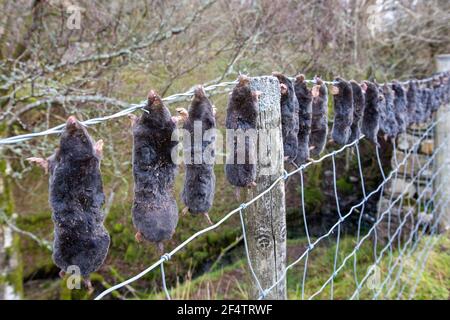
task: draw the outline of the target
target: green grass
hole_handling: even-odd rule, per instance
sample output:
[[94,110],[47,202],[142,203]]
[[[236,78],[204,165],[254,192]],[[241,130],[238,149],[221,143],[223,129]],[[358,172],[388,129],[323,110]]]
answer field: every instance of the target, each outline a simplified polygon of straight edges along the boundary
[[[136,274],[146,268],[159,258],[160,254],[153,246],[137,244],[134,239],[135,232],[131,220],[132,187],[131,162],[131,135],[128,120],[124,118],[91,127],[90,131],[94,138],[103,138],[105,142],[104,158],[102,162],[102,173],[106,198],[114,191],[115,197],[105,223],[112,240],[108,257],[101,269],[90,277],[97,290],[101,290]],[[210,266],[214,264],[222,249],[234,242],[241,232],[237,215],[225,223],[218,229],[198,238],[181,251],[165,264],[166,276],[174,298],[244,299],[249,297],[249,273],[240,247],[228,254],[214,271],[209,271]],[[20,241],[24,270],[26,298],[72,299],[91,299],[84,290],[70,292],[58,277],[58,271],[51,259],[51,253],[25,237],[20,237]],[[37,167],[20,179],[14,189],[15,211],[19,214],[18,223],[20,227],[50,241],[53,233],[50,210],[48,206],[47,178]],[[159,77],[149,76],[140,69],[132,66],[121,69],[114,97],[125,101],[136,102],[143,100],[149,88],[162,89],[165,76],[163,69]],[[430,298],[448,298],[449,258],[448,251],[432,251],[429,265],[417,292],[417,297]],[[308,276],[305,291],[307,296],[317,291],[331,273],[335,248],[318,246],[309,257]],[[216,196],[210,215],[213,221],[217,221],[226,213],[238,206],[231,187],[225,179],[223,165],[217,165],[215,169],[216,177]],[[136,282],[131,287],[112,294],[113,298],[164,298],[161,288],[161,277],[158,269]],[[323,179],[324,163],[308,168],[305,178],[305,200],[308,213],[318,213],[325,200],[321,191],[321,183]],[[226,61],[215,61],[175,82],[166,95],[187,90],[191,85],[204,82],[217,76],[223,68]],[[197,231],[207,226],[203,217],[181,216],[174,238],[165,245],[167,252]],[[335,280],[335,298],[346,299],[354,288],[352,261],[348,261],[346,266]],[[291,299],[299,297],[303,267],[301,263],[288,273],[288,294]],[[371,245],[363,245],[358,254],[358,277],[362,277],[371,264],[372,250]],[[222,94],[211,98],[218,110],[217,125],[223,132],[226,112],[227,94]],[[118,111],[118,107],[110,106],[105,107],[86,105],[83,109],[84,118]],[[378,168],[376,162],[363,164],[368,186],[377,185]],[[289,240],[290,262],[296,257],[295,253],[301,251],[305,243],[304,239]],[[184,176],[183,168],[179,168],[174,193],[181,211],[180,195]],[[354,248],[354,239],[346,237],[341,243],[340,260]],[[339,193],[353,193],[353,185],[343,178],[338,178]],[[298,221],[299,207],[298,203],[286,207]],[[176,107],[189,107],[189,101],[169,105],[172,113]],[[63,111],[54,107],[54,112],[61,116],[52,125],[59,124],[63,118]],[[299,201],[299,190],[294,186],[291,191],[295,201]],[[325,298],[329,297],[329,287],[318,297]],[[257,73],[265,73],[256,70],[254,65],[248,64],[249,69]],[[49,156],[38,152],[24,156]],[[49,143],[56,143],[58,139],[49,137]],[[294,224],[289,224],[290,229],[301,229]],[[364,140],[360,147],[363,153],[366,144]],[[448,239],[443,245],[448,249]],[[356,169],[356,161],[350,164]],[[34,116],[43,116],[40,112]]]
[[[407,299],[415,286],[416,279],[418,284],[413,299],[450,299],[449,291],[450,275],[450,243],[449,234],[439,236],[425,236],[419,243],[418,247],[411,256],[406,256],[401,264],[394,268],[393,277],[388,280],[379,298],[386,299],[392,299],[396,298],[400,289],[404,287],[401,299]],[[177,282],[175,286],[169,289],[172,299],[246,299],[250,297],[250,278],[246,260],[242,259],[233,264],[193,279],[188,271],[183,283]],[[333,264],[336,246],[319,246],[310,253],[308,261],[307,276],[305,284],[304,297],[307,298],[321,289],[322,285],[328,280],[333,271]],[[354,293],[356,286],[354,277],[353,256],[347,262],[334,280],[333,286],[334,290],[333,295],[335,299],[347,299]],[[301,299],[301,285],[303,276],[304,264],[304,259],[287,273],[287,287],[288,299]],[[357,276],[360,281],[373,263],[373,247],[371,241],[365,241],[357,254]],[[342,263],[343,259],[354,249],[355,241],[354,237],[346,237],[340,241],[338,260],[338,266]],[[289,263],[293,261],[305,246],[305,240],[288,240]],[[417,259],[423,260],[422,250],[429,239],[434,243],[423,272],[419,272],[420,266],[415,273]],[[388,274],[389,255],[386,251],[380,265],[380,283],[384,282]],[[365,283],[360,290],[359,299],[372,299],[374,293],[381,288],[370,289]],[[400,265],[404,265],[396,285],[389,295],[385,294],[393,283]],[[315,299],[330,299],[330,283]],[[162,292],[149,294],[148,299],[164,299],[166,295]],[[393,264],[398,257],[398,252],[394,251],[391,260]]]

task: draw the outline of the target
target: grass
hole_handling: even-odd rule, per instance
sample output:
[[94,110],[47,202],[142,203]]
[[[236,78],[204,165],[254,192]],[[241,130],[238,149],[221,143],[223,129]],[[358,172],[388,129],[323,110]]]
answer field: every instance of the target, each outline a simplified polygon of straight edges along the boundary
[[[107,259],[101,269],[91,276],[93,284],[99,291],[138,273],[158,259],[160,255],[152,245],[138,245],[134,239],[134,230],[131,220],[132,186],[131,169],[131,136],[127,118],[117,120],[91,127],[90,131],[95,139],[102,138],[106,141],[102,166],[105,194],[107,198],[114,192],[114,198],[105,224],[111,235],[111,246]],[[249,297],[249,272],[240,246],[224,256],[220,263],[215,263],[223,248],[234,242],[241,233],[238,218],[234,217],[218,229],[195,240],[165,264],[167,280],[174,287],[171,291],[173,298],[184,299],[244,299]],[[23,259],[26,298],[71,299],[91,299],[84,290],[68,291],[58,276],[58,271],[51,259],[51,253],[38,246],[30,239],[19,237]],[[53,227],[48,203],[47,178],[37,167],[18,180],[14,189],[15,211],[20,215],[17,222],[21,228],[51,241]],[[433,298],[448,298],[449,256],[445,251],[433,251],[430,255],[431,264],[427,268],[416,297]],[[142,101],[150,87],[160,89],[163,85],[164,73],[159,78],[149,77],[136,68],[122,68],[114,96],[125,101]],[[309,257],[308,275],[305,291],[306,296],[316,292],[331,273],[335,246],[318,246]],[[223,165],[217,165],[215,169],[216,179],[216,196],[210,215],[213,221],[217,221],[227,212],[239,206],[232,189],[224,177]],[[306,170],[312,173],[305,175],[305,191],[306,209],[309,214],[320,213],[321,206],[327,201],[321,189],[325,162]],[[114,298],[162,298],[160,272],[155,270],[127,288],[110,295]],[[167,252],[197,231],[208,226],[202,217],[187,216],[180,219],[174,239],[165,244]],[[219,65],[215,64],[205,66],[201,71],[190,74],[176,82],[166,95],[187,90],[189,85],[206,81],[215,77],[223,66]],[[353,270],[350,261],[335,280],[335,298],[345,299],[354,287]],[[288,235],[298,237],[302,228],[298,225],[299,193],[294,181],[287,207],[290,217]],[[300,285],[303,274],[303,268],[301,263],[288,273],[288,296],[292,299],[301,297]],[[358,277],[362,277],[371,264],[372,250],[371,245],[364,245],[358,254]],[[217,125],[220,130],[224,128],[227,94],[211,98],[218,110]],[[102,107],[87,105],[83,107],[83,119],[117,111],[115,106]],[[368,188],[379,183],[375,178],[378,174],[376,162],[363,163]],[[293,239],[288,242],[291,262],[303,249],[306,242],[302,239]],[[179,168],[174,191],[181,211],[182,205],[180,198],[184,175],[183,168]],[[354,248],[354,238],[348,237],[341,240],[339,260]],[[338,178],[339,193],[353,193],[352,183],[343,178]],[[189,101],[169,105],[172,113],[176,107],[188,107]],[[325,298],[329,297],[329,287],[318,297]],[[57,138],[50,138],[49,143],[57,143]],[[365,145],[364,141],[360,148],[364,154]],[[55,108],[54,112],[63,113],[63,110]],[[61,119],[55,119],[55,125],[61,123]],[[50,155],[38,153],[34,156]],[[448,248],[448,241],[442,245]]]
[[[439,299],[446,300],[450,298],[450,242],[449,234],[437,236],[425,236],[418,244],[417,250],[411,255],[404,258],[403,263],[397,265],[393,273],[395,277],[400,265],[404,265],[397,282],[393,276],[386,283],[379,298],[386,299],[395,299],[403,287],[402,299],[408,299],[416,286],[413,299]],[[175,286],[169,290],[172,299],[246,299],[250,297],[250,279],[246,261],[242,259],[230,265],[192,279],[189,271],[183,282],[177,282]],[[306,281],[304,291],[304,297],[308,298],[319,290],[333,272],[333,264],[336,246],[319,246],[309,255]],[[334,299],[348,299],[356,289],[353,265],[353,257],[345,265],[334,280]],[[303,260],[287,273],[287,289],[288,299],[301,299],[301,286],[304,268]],[[373,263],[373,251],[372,242],[364,242],[357,254],[357,279],[362,279]],[[352,236],[341,239],[338,257],[338,266],[353,249],[356,241]],[[305,248],[306,240],[288,240],[288,258],[291,263]],[[420,266],[416,269],[416,262],[423,260],[423,247],[430,241],[434,244],[429,254],[426,265],[422,274]],[[386,253],[380,263],[380,283],[383,283],[388,274],[390,256]],[[365,283],[360,290],[359,299],[371,299],[380,286],[370,289]],[[319,299],[330,299],[330,284],[314,298]],[[148,299],[164,299],[166,295],[162,292],[149,295]],[[399,257],[398,252],[394,251],[392,257],[392,264]],[[387,295],[388,288],[396,283],[394,289]]]

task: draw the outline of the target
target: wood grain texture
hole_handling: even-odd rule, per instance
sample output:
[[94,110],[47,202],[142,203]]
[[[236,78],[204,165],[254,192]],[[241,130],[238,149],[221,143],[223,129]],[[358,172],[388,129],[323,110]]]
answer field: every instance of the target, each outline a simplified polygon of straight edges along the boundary
[[[246,209],[244,213],[247,231],[250,260],[263,289],[266,289],[273,285],[284,272],[286,265],[286,232],[285,203],[284,180],[278,183],[272,190]],[[274,181],[284,173],[282,133],[281,128],[280,98],[279,81],[274,77],[257,77],[251,79],[250,85],[253,90],[262,91],[259,101],[259,113],[257,127],[258,132],[257,173],[256,186],[247,192],[247,200],[250,200],[271,186]],[[266,299],[286,299],[286,281],[285,279],[276,287],[267,294]],[[255,283],[251,298],[258,298],[260,294]]]

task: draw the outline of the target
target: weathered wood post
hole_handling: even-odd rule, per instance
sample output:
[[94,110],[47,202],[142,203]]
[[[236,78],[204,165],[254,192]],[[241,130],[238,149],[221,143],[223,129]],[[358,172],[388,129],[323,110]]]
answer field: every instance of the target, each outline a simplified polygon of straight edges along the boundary
[[[273,189],[247,208],[245,214],[245,219],[247,230],[247,238],[251,263],[263,290],[267,289],[280,279],[286,267],[286,228],[284,180],[281,180]],[[257,126],[258,135],[257,142],[257,176],[256,180],[257,186],[251,189],[247,195],[247,201],[253,198],[271,186],[276,179],[283,175],[284,170],[282,133],[281,126],[280,95],[279,81],[274,77],[267,76],[251,78],[250,84],[251,88],[262,92],[259,101],[259,114]],[[274,289],[267,293],[266,299],[286,299],[286,282],[284,278]],[[255,282],[252,298],[258,298],[260,293]]]
[[[441,189],[439,197],[447,202],[450,197],[450,189],[448,186],[450,182],[450,165],[446,162],[450,157],[450,145],[447,141],[443,146],[439,153],[436,156],[436,163],[435,168],[439,168],[444,165],[447,168],[442,169],[435,182],[435,186],[439,186],[442,182],[445,187]],[[442,120],[436,125],[435,136],[435,147],[439,146],[447,137],[450,133],[450,106],[446,105],[442,105],[439,109],[436,116],[437,119]],[[442,214],[441,220],[439,224],[439,228],[440,232],[444,232],[450,228],[450,206],[445,206],[440,209],[444,211]],[[450,54],[440,55],[436,56],[437,67],[437,71],[446,71],[450,70]],[[437,214],[441,214],[440,210]]]

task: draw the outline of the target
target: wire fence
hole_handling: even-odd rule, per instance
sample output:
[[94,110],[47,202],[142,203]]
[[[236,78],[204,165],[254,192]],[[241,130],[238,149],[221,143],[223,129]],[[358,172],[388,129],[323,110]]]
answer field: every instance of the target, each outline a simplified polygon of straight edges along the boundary
[[[140,273],[103,291],[95,299],[100,300],[112,292],[133,283],[159,267],[162,275],[162,289],[167,299],[171,299],[171,291],[166,282],[164,264],[191,242],[209,232],[213,231],[239,213],[246,257],[251,276],[259,292],[259,299],[263,299],[275,288],[286,279],[288,271],[303,263],[303,273],[300,283],[301,299],[313,299],[321,296],[329,286],[329,298],[333,300],[335,293],[335,280],[346,266],[352,263],[355,289],[349,299],[358,299],[367,283],[373,280],[374,274],[387,254],[386,276],[377,282],[370,298],[376,299],[392,297],[393,291],[397,289],[395,298],[413,298],[429,254],[435,243],[439,224],[445,208],[449,200],[442,196],[442,190],[446,185],[436,185],[436,178],[449,165],[450,159],[436,168],[436,158],[448,142],[448,137],[434,148],[423,164],[418,160],[421,143],[432,135],[440,119],[434,119],[425,130],[413,132],[417,140],[404,152],[401,161],[397,160],[396,141],[393,141],[393,166],[389,173],[384,172],[378,145],[374,146],[378,166],[382,180],[370,193],[366,188],[361,157],[360,143],[365,138],[362,134],[358,139],[347,144],[338,149],[306,163],[289,172],[285,170],[267,189],[223,216],[218,222],[195,233]],[[299,175],[301,200],[301,217],[308,246],[295,260],[288,265],[271,286],[263,288],[253,268],[247,243],[246,227],[243,217],[248,206],[256,202],[282,182],[295,175]],[[308,228],[308,215],[305,204],[305,169],[327,160],[332,160],[333,188],[336,210],[336,222],[323,234],[314,239]],[[345,213],[341,209],[337,176],[336,157],[352,149],[357,160],[359,179],[363,198]],[[332,273],[317,290],[308,296],[305,289],[308,281],[308,260],[310,256],[319,245],[332,236],[336,236]],[[356,214],[358,218],[356,242],[351,252],[341,259],[340,244],[343,224]],[[389,184],[391,191],[388,195],[387,204],[379,206],[376,218],[363,236],[362,221],[368,201],[384,194]],[[373,264],[361,278],[358,272],[358,253],[364,243],[373,237]],[[44,131],[0,139],[0,145],[18,143],[37,137],[61,132],[65,128],[63,124]],[[88,126],[127,115],[143,107],[146,102],[142,102],[111,115],[87,120],[82,123]],[[195,91],[191,89],[184,93],[173,95],[162,99],[168,103],[182,101],[192,96]],[[220,88],[225,93],[238,82],[230,81],[205,87],[205,91],[212,92]],[[387,242],[380,248],[381,239],[378,239],[378,229],[383,223],[387,223]],[[410,186],[418,187],[417,197],[412,201],[407,194]],[[403,190],[395,197],[393,190],[400,181],[403,181]],[[410,270],[406,264],[416,254],[414,267]],[[434,173],[425,178],[425,187],[421,184],[427,170]],[[19,230],[37,241],[42,241],[25,231]],[[409,223],[413,225],[407,231],[405,225]],[[409,276],[404,277],[406,268]],[[48,247],[48,243],[43,241],[43,245]],[[327,81],[330,85],[335,82]]]
[[[65,126],[65,124],[61,124],[43,131],[19,135],[0,139],[0,145],[13,144],[29,140],[38,137],[61,133]],[[135,104],[130,104],[130,106],[120,111],[113,114],[86,120],[81,122],[83,125],[88,126],[97,124],[122,117],[126,116],[138,110],[142,110],[148,102],[143,100],[142,102]],[[237,84],[237,80],[235,81],[226,81],[205,86],[203,89],[211,95],[226,93],[231,91],[232,87]],[[194,94],[195,86],[183,93],[179,93],[168,96],[162,99],[164,101],[169,104],[187,100],[191,98]],[[418,80],[419,83],[425,83],[434,79],[433,77]],[[62,104],[68,97],[62,96],[55,100]],[[88,97],[93,101],[105,99],[101,97],[92,96]],[[315,84],[317,80],[313,79],[309,79],[304,82]],[[335,84],[335,81],[323,81],[324,84]],[[83,96],[79,97],[80,102],[83,102]],[[399,82],[402,84],[406,84],[408,82]],[[109,99],[110,103],[114,99]],[[87,96],[85,102],[88,101]]]
[[[170,252],[165,254],[155,263],[137,275],[102,292],[95,299],[101,299],[108,294],[129,284],[141,278],[159,266],[163,269],[163,264],[193,240],[217,228],[238,212],[240,216],[246,256],[251,275],[260,291],[259,299],[264,299],[268,293],[284,280],[289,270],[303,261],[307,267],[308,255],[323,241],[337,232],[336,248],[333,272],[318,291],[311,295],[308,299],[312,299],[317,296],[329,285],[333,288],[333,281],[349,260],[354,256],[355,270],[354,275],[357,286],[351,298],[356,298],[364,284],[371,276],[370,269],[361,280],[357,280],[356,265],[356,254],[364,241],[367,241],[372,233],[376,233],[376,229],[386,218],[389,222],[393,214],[399,215],[401,210],[401,203],[405,198],[409,186],[417,182],[425,170],[432,168],[433,161],[442,148],[448,143],[447,139],[437,146],[424,165],[412,176],[410,181],[400,195],[395,198],[391,197],[388,208],[378,214],[377,220],[364,236],[358,239],[353,251],[343,259],[342,263],[338,266],[339,243],[341,231],[341,225],[360,207],[359,220],[357,235],[361,234],[361,218],[364,213],[364,207],[368,200],[380,193],[389,181],[396,184],[400,168],[407,165],[409,160],[417,156],[418,148],[423,140],[430,135],[439,121],[434,121],[428,128],[410,148],[400,162],[396,161],[396,165],[387,176],[383,175],[383,181],[373,190],[366,195],[359,145],[364,136],[316,160],[311,161],[290,172],[286,172],[275,180],[271,186],[254,198],[225,215],[219,222],[194,234]],[[277,282],[268,288],[262,288],[252,266],[247,245],[245,226],[243,216],[246,208],[272,190],[277,184],[296,174],[300,174],[302,215],[308,244],[307,249],[293,262],[287,266]],[[328,158],[332,158],[334,187],[337,212],[337,222],[324,234],[313,241],[308,230],[307,215],[305,208],[303,171],[308,167],[321,162]],[[355,148],[359,168],[361,187],[365,197],[344,215],[340,212],[336,173],[335,156],[350,148]],[[442,214],[439,209],[445,206],[449,201],[433,203],[443,186],[439,186],[427,202],[426,210],[430,210],[429,214],[436,217],[432,224],[423,222],[423,217],[416,221],[414,232],[410,232],[408,239],[404,244],[397,257],[389,268],[386,278],[383,282],[379,291],[374,294],[374,298],[379,297],[383,287],[397,269],[396,281],[392,281],[393,287],[399,280],[399,276],[404,266],[402,262],[414,252],[424,235],[430,236],[428,241],[432,241],[432,237],[436,232]],[[375,257],[374,266],[379,265],[385,252],[389,249],[389,258],[393,260],[393,250],[392,241],[396,239],[407,219],[416,213],[416,207],[412,206],[400,220],[400,224],[392,234],[389,227],[389,241]],[[427,187],[431,187],[439,173],[448,165],[448,161],[434,171],[432,177],[428,179]],[[170,293],[166,285],[164,272],[162,272],[163,280],[163,289],[167,297],[170,298]],[[302,298],[304,298],[304,289],[307,276],[307,268],[305,268],[302,283]],[[427,189],[425,187],[416,199],[418,203],[423,199]],[[383,171],[379,155],[377,159],[381,171]],[[423,265],[426,255],[423,255],[419,265]],[[333,300],[333,289],[329,297]],[[377,155],[380,147],[376,147]],[[422,227],[421,234],[417,232]],[[427,225],[430,230],[426,233]],[[414,167],[410,170],[415,171]]]

